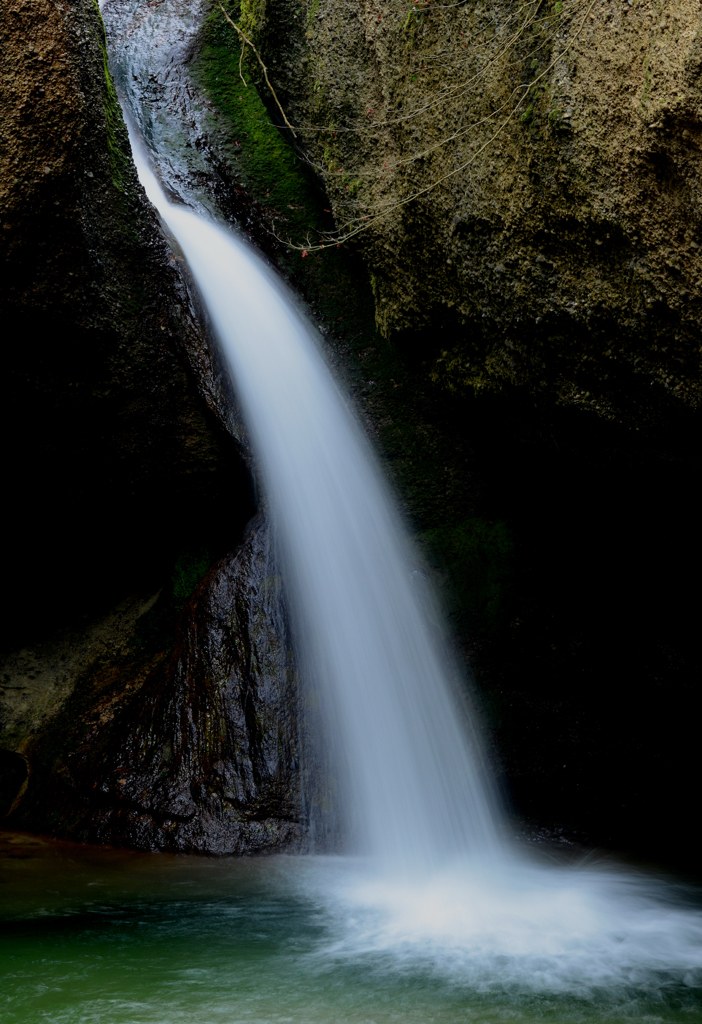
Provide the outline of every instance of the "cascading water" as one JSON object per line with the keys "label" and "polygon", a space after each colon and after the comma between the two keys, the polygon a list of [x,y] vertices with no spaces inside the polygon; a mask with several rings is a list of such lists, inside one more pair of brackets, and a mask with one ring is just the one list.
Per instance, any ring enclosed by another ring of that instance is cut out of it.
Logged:
{"label": "cascading water", "polygon": [[493,856],[499,848],[496,806],[475,735],[457,703],[449,670],[427,615],[428,601],[400,522],[371,453],[320,352],[310,326],[283,285],[247,244],[222,228],[167,199],[135,143],[139,173],[148,194],[182,247],[226,353],[263,475],[282,549],[306,667],[332,696],[331,719],[343,751],[345,791],[352,808],[352,825],[365,852],[383,856],[394,865],[436,866],[458,856]]}
{"label": "cascading water", "polygon": [[[269,1012],[260,1013],[260,1000],[274,990],[272,980],[257,990],[241,1020],[344,1021],[434,1019],[452,1023],[469,1019],[580,1020],[646,1017],[653,1006],[664,1009],[666,1020],[699,1019],[700,1001],[695,988],[702,983],[702,916],[682,890],[615,866],[588,866],[539,861],[509,847],[501,836],[500,812],[475,734],[456,693],[451,662],[444,657],[439,631],[396,511],[356,420],[332,380],[310,326],[283,285],[249,245],[209,219],[168,201],[135,144],[140,174],[148,193],[183,249],[226,352],[261,468],[281,544],[307,670],[330,691],[334,736],[343,748],[344,794],[354,809],[350,823],[362,849],[375,858],[304,858],[270,869],[271,887],[283,894],[277,929],[286,935],[288,908],[310,939],[261,971],[264,980],[286,970],[285,991]],[[188,5],[181,19],[178,0],[168,0],[153,12],[133,3],[140,33],[167,48],[169,25],[185,25],[185,37],[196,22]],[[168,134],[167,125],[133,111],[155,144]],[[147,49],[129,30],[130,53],[142,70],[149,65]],[[339,1002],[330,1011],[325,979],[332,973]],[[230,1019],[225,1007],[187,1020]],[[419,986],[407,1004],[407,978]],[[380,994],[365,1011],[365,992]],[[294,990],[299,1001],[292,1010],[285,999]],[[177,179],[169,149],[168,179]],[[201,210],[209,205],[199,195],[192,203]],[[128,62],[120,73],[126,83],[131,75]]]}

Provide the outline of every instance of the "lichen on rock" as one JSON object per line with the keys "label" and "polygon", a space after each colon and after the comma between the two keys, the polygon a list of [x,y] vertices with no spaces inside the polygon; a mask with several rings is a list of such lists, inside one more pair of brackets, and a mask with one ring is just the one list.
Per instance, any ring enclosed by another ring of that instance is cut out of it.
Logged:
{"label": "lichen on rock", "polygon": [[700,40],[696,5],[686,0],[632,3],[580,2],[517,6],[509,2],[408,5],[392,0],[370,3],[270,0],[264,5],[243,1],[242,15],[269,65],[270,75],[315,167],[325,180],[338,225],[369,223],[356,239],[372,274],[378,325],[388,337],[424,329],[432,379],[453,390],[500,390],[511,383],[638,429],[656,428],[699,407],[700,401],[700,162]]}

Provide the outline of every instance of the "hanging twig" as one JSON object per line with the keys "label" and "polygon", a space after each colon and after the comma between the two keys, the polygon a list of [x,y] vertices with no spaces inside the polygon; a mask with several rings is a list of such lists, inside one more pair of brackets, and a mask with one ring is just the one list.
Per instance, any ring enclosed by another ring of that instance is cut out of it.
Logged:
{"label": "hanging twig", "polygon": [[[336,234],[324,239],[324,244],[311,242],[308,237],[307,243],[303,245],[294,243],[289,240],[277,239],[291,248],[302,252],[304,257],[333,244],[338,246],[378,223],[382,218],[431,191],[443,182],[468,168],[502,132],[520,111],[534,88],[565,56],[572,48],[587,24],[587,20],[598,0],[590,0],[578,29],[564,48],[552,59],[544,70],[529,84],[523,84],[515,88],[496,113],[500,113],[512,100],[515,96],[519,97],[516,104],[496,130],[468,160],[423,188],[414,192],[404,199],[384,204],[375,204],[376,213],[351,220]],[[456,131],[452,138],[462,135],[470,129]],[[440,142],[426,151],[426,155],[444,143]],[[477,123],[481,124],[493,117],[495,113]],[[368,206],[369,210],[373,211],[373,206]],[[539,6],[543,0],[537,0]]]}
{"label": "hanging twig", "polygon": [[[220,0],[217,0],[217,4],[224,15],[226,19],[239,35],[244,42],[253,50],[263,71],[265,81],[280,111],[285,123],[290,130],[294,138],[297,138],[295,131],[287,118],[283,108],[269,80],[266,67],[256,47],[251,41],[235,23],[227,13]],[[241,69],[241,64],[243,56],[243,43],[240,61],[240,75],[246,86]]]}

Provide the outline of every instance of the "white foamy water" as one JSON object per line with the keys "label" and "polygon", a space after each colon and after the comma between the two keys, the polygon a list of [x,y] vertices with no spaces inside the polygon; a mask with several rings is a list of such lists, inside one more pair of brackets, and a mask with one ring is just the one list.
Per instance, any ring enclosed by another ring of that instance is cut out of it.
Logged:
{"label": "white foamy water", "polygon": [[320,966],[364,964],[368,971],[410,975],[427,974],[475,992],[523,994],[546,993],[590,999],[597,997],[620,1001],[630,993],[658,998],[673,985],[688,990],[702,986],[702,911],[691,903],[692,892],[613,865],[571,867],[508,855],[489,866],[464,860],[435,873],[394,877],[348,861],[335,868],[329,863],[310,882],[317,887],[324,878],[330,915],[338,924],[336,937],[315,954]]}
{"label": "white foamy water", "polygon": [[137,154],[141,180],[184,251],[224,347],[260,464],[285,554],[288,585],[305,645],[306,662],[330,691],[348,779],[348,792],[369,858],[309,858],[299,887],[318,907],[326,935],[299,968],[313,972],[366,971],[369,979],[424,977],[492,998],[530,998],[535,995],[613,1002],[638,1017],[637,1000],[665,1001],[671,991],[690,992],[702,983],[702,914],[678,888],[616,867],[570,867],[533,860],[508,848],[499,838],[500,817],[476,738],[454,694],[452,672],[427,617],[426,595],[413,580],[411,550],[378,469],[354,417],[334,383],[309,325],[282,283],[245,242],[182,207],[168,204],[145,160]]}

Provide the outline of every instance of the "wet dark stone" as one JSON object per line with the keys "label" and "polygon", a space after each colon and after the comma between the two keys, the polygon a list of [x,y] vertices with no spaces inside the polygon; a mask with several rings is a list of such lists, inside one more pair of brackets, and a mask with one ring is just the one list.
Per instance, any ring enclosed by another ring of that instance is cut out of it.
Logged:
{"label": "wet dark stone", "polygon": [[30,753],[34,767],[28,795],[11,823],[14,827],[44,829],[70,838],[139,848],[227,854],[301,848],[305,831],[301,805],[301,752],[298,687],[285,616],[280,575],[276,573],[267,526],[261,515],[252,520],[240,549],[220,560],[208,573],[183,611],[172,653],[147,661],[141,682],[131,664],[125,677],[104,688],[91,678],[78,688],[53,726]]}

